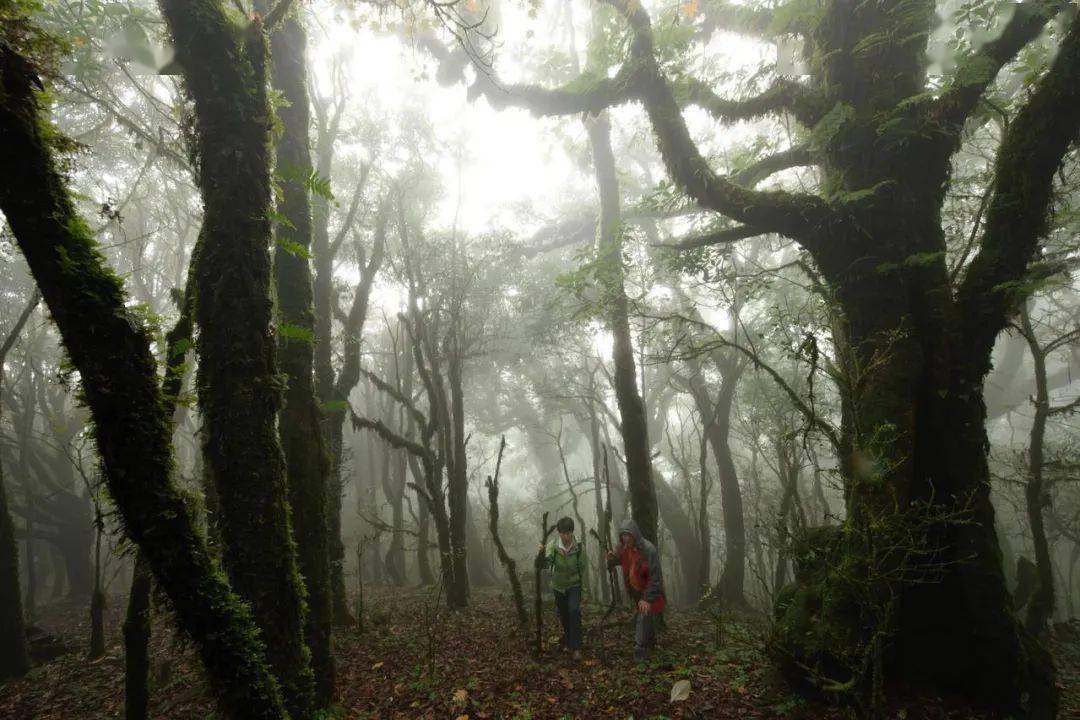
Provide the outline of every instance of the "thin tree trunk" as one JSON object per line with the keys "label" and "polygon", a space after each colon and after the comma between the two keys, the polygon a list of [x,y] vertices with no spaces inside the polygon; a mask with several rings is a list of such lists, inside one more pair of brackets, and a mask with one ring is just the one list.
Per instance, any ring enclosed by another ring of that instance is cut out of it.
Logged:
{"label": "thin tree trunk", "polygon": [[610,137],[610,122],[605,111],[586,123],[592,153],[600,203],[599,227],[597,237],[598,260],[603,264],[604,304],[610,308],[608,323],[614,339],[614,389],[621,420],[621,427],[633,517],[646,539],[655,544],[658,539],[658,511],[656,493],[653,482],[645,407],[638,387],[633,345],[629,325],[629,301],[626,294],[622,255],[621,216],[618,184]]}
{"label": "thin tree trunk", "polygon": [[1046,356],[1036,337],[1031,321],[1028,307],[1025,302],[1020,311],[1021,327],[1028,342],[1033,360],[1036,391],[1033,401],[1035,411],[1029,438],[1028,459],[1028,480],[1025,490],[1026,507],[1035,556],[1036,580],[1034,591],[1027,606],[1026,621],[1027,630],[1038,637],[1044,635],[1048,629],[1048,624],[1054,613],[1055,593],[1052,560],[1044,522],[1043,508],[1048,500],[1047,490],[1044,486],[1044,441],[1050,405],[1047,381]]}
{"label": "thin tree trunk", "polygon": [[506,570],[511,587],[520,628],[524,629],[528,624],[528,617],[523,592],[517,572],[516,563],[507,552],[500,537],[498,528],[499,516],[498,496],[499,492],[499,474],[501,466],[502,455],[506,445],[505,436],[501,438],[494,477],[489,476],[486,481],[489,503],[489,529],[500,561]]}
{"label": "thin tree trunk", "polygon": [[[30,664],[25,630],[19,571],[18,550],[13,521],[9,510],[2,465],[0,463],[0,647],[5,648],[0,654],[0,683],[9,679],[22,676],[29,670]],[[3,408],[2,394],[4,381],[4,365],[7,355],[14,345],[40,300],[36,290],[31,300],[20,314],[0,347],[0,414]]]}
{"label": "thin tree trunk", "polygon": [[[711,487],[708,470],[708,440],[703,432],[699,447],[699,474],[698,529],[698,537],[700,545],[700,562],[698,572],[698,577],[703,584],[708,585],[711,581],[712,536],[708,505]],[[745,537],[744,539],[744,553],[745,551]]]}
{"label": "thin tree trunk", "polygon": [[730,443],[731,414],[735,393],[743,370],[736,363],[717,359],[716,364],[721,372],[721,385],[715,401],[712,400],[699,370],[690,379],[690,391],[704,423],[704,432],[715,457],[718,471],[718,482],[722,507],[725,544],[724,566],[715,593],[726,607],[747,608],[745,596],[746,536],[743,500]]}
{"label": "thin tree trunk", "polygon": [[149,643],[151,632],[151,605],[152,575],[146,555],[140,550],[136,556],[123,631],[125,650],[125,720],[144,720],[148,719],[149,693]]}
{"label": "thin tree trunk", "polygon": [[90,609],[91,629],[88,658],[92,660],[102,657],[105,653],[105,636],[104,621],[105,595],[102,580],[102,552],[101,545],[104,528],[104,520],[99,508],[95,514],[94,572],[94,586],[91,598]]}

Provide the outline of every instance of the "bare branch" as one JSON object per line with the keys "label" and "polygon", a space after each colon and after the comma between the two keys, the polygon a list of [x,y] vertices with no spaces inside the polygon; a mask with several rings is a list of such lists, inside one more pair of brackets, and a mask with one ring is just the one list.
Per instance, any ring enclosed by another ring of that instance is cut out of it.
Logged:
{"label": "bare branch", "polygon": [[336,257],[338,252],[354,222],[362,199],[365,186],[370,173],[370,164],[364,164],[361,169],[361,174],[355,189],[345,218],[335,237],[330,243],[330,258]]}
{"label": "bare branch", "polygon": [[40,292],[35,288],[28,302],[12,327],[0,348],[0,376],[3,372],[3,364],[8,353],[14,345],[37,305],[41,300]]}
{"label": "bare branch", "polygon": [[658,244],[658,246],[677,250],[687,250],[721,244],[728,244],[750,238],[757,237],[767,233],[758,228],[742,225],[716,230],[693,236],[673,244]]}
{"label": "bare branch", "polygon": [[385,393],[404,407],[421,427],[426,427],[428,422],[426,416],[416,408],[412,401],[392,386],[380,378],[374,373],[365,369],[361,369],[361,374],[369,380],[376,388]]}
{"label": "bare branch", "polygon": [[404,450],[426,462],[431,460],[431,453],[427,448],[412,440],[401,435],[390,428],[379,419],[374,419],[358,415],[350,404],[349,409],[350,421],[355,432],[365,428],[375,433],[394,448]]}

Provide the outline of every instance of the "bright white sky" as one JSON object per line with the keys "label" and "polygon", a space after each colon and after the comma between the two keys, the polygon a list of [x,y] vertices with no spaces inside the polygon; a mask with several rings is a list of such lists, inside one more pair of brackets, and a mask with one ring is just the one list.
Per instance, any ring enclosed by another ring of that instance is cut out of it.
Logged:
{"label": "bright white sky", "polygon": [[[352,98],[376,98],[383,114],[392,117],[404,107],[421,108],[446,150],[438,165],[446,192],[434,222],[448,228],[459,211],[459,227],[468,233],[510,227],[523,231],[520,209],[532,208],[540,218],[551,218],[553,209],[568,199],[587,200],[595,193],[591,178],[567,153],[555,128],[584,144],[584,130],[578,118],[555,119],[535,118],[521,109],[493,110],[484,99],[469,104],[464,85],[441,87],[433,78],[434,64],[423,49],[412,47],[409,40],[372,30],[367,24],[350,22],[350,15],[336,3],[315,4],[325,34],[315,30],[310,34],[310,59],[322,85],[336,55],[347,56]],[[545,38],[551,45],[562,41],[555,31],[554,2],[547,2],[534,21],[518,6],[504,3],[497,42],[501,45],[494,65],[500,80],[525,80],[521,60],[528,52],[533,59],[544,44],[537,38]],[[756,65],[773,52],[771,47],[726,35],[709,51],[724,58],[725,67]],[[637,108],[623,108],[616,112],[616,124],[645,128],[644,117]],[[574,2],[579,46],[585,37],[586,3]],[[731,139],[740,139],[746,135],[746,128],[731,133]],[[466,159],[460,169],[453,159],[455,154]],[[643,133],[640,141],[651,143],[651,136]],[[428,79],[418,77],[426,70]]]}

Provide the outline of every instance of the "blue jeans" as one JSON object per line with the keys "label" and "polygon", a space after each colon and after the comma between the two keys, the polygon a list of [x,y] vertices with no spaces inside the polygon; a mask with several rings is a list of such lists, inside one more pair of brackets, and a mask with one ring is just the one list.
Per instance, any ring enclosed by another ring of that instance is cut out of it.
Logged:
{"label": "blue jeans", "polygon": [[581,610],[581,586],[574,586],[569,588],[564,592],[554,591],[556,606],[563,630],[565,643],[570,650],[580,650],[582,645]]}

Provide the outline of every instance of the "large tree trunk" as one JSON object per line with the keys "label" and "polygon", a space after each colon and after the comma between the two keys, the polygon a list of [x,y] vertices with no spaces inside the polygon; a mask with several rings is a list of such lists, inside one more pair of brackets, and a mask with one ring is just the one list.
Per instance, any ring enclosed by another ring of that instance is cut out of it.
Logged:
{"label": "large tree trunk", "polygon": [[251,604],[267,645],[268,655],[291,715],[305,718],[313,707],[314,679],[304,638],[306,615],[291,526],[285,463],[276,427],[282,389],[278,368],[271,296],[271,168],[270,131],[273,115],[267,93],[267,51],[265,34],[258,17],[244,28],[237,27],[219,4],[205,0],[161,0],[163,15],[174,39],[177,59],[194,102],[198,131],[199,183],[205,209],[195,265],[195,317],[199,328],[197,385],[206,463],[217,486],[225,564],[234,588]]}
{"label": "large tree trunk", "polygon": [[315,336],[312,281],[308,258],[312,240],[311,206],[304,182],[311,170],[309,101],[307,89],[306,35],[296,11],[290,13],[271,37],[272,82],[286,102],[277,110],[283,129],[277,145],[277,165],[283,177],[278,211],[289,223],[276,226],[275,272],[280,324],[293,332],[279,332],[280,365],[288,380],[279,416],[280,437],[285,456],[293,534],[296,541],[300,571],[306,587],[307,611],[305,639],[311,653],[317,708],[328,708],[334,699],[335,671],[331,645],[332,611],[328,524],[327,520],[329,460],[324,446],[321,415],[315,399],[313,367],[313,340]]}
{"label": "large tree trunk", "polygon": [[[861,647],[865,679],[877,695],[883,673],[925,679],[940,687],[958,690],[988,706],[1040,719],[1056,715],[1056,693],[1050,656],[1018,623],[1005,581],[991,503],[983,390],[995,339],[1023,298],[1026,270],[1046,229],[1054,174],[1080,128],[1080,20],[1073,19],[1049,72],[1042,77],[1006,130],[999,149],[981,246],[955,285],[948,269],[940,209],[963,122],[1002,62],[989,52],[975,59],[991,69],[980,81],[962,78],[942,102],[918,117],[920,139],[910,144],[880,122],[883,115],[900,121],[905,103],[925,86],[923,45],[883,47],[875,62],[861,62],[852,43],[898,30],[900,20],[878,6],[830,2],[813,38],[822,82],[843,77],[837,88],[852,112],[844,130],[825,150],[824,175],[830,197],[887,185],[898,189],[875,198],[858,218],[858,228],[811,230],[805,241],[838,302],[844,321],[835,338],[844,371],[841,465],[846,481],[847,518],[843,534],[822,533],[833,549],[803,571],[795,596],[781,593],[782,634],[791,639],[807,628],[805,611],[814,610],[818,628],[795,643],[805,648],[815,639],[826,657],[824,629],[834,633],[833,647]],[[843,575],[845,564],[875,578],[859,606],[868,633],[847,625],[847,642],[834,642],[845,621],[841,607],[862,592]],[[1040,31],[1048,16],[1028,6],[1010,30],[1006,60]],[[933,14],[911,16],[915,28],[928,28]],[[895,69],[895,82],[881,84],[882,66]],[[838,595],[836,582],[848,584]]]}
{"label": "large tree trunk", "polygon": [[158,580],[170,598],[180,625],[196,641],[211,685],[220,696],[223,712],[231,718],[278,720],[286,716],[277,684],[264,660],[265,652],[249,610],[229,589],[194,522],[181,493],[171,483],[170,423],[157,383],[157,366],[149,350],[150,336],[127,309],[120,280],[105,267],[87,224],[77,216],[62,174],[58,171],[48,144],[53,132],[35,94],[31,64],[7,45],[0,42],[0,90],[6,99],[0,106],[0,164],[7,170],[6,182],[0,184],[0,204],[61,335],[69,357],[78,370],[95,425],[97,445],[105,470],[105,479],[129,537],[145,552]]}

